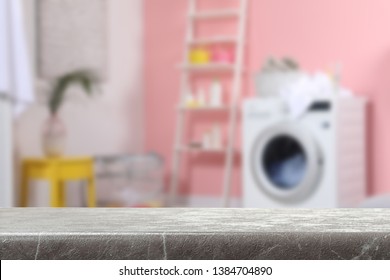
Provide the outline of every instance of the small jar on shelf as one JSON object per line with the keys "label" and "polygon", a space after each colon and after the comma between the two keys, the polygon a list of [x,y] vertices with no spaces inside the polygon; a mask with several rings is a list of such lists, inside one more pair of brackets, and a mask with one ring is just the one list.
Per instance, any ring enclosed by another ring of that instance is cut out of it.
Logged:
{"label": "small jar on shelf", "polygon": [[210,63],[211,59],[211,54],[209,50],[207,48],[203,47],[196,47],[192,49],[191,48],[189,55],[189,63],[193,65],[199,65],[206,64]]}

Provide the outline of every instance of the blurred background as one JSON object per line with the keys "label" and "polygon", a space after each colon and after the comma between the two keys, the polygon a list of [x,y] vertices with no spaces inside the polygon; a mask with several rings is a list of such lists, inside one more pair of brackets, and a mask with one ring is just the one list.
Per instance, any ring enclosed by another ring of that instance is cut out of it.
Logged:
{"label": "blurred background", "polygon": [[390,4],[387,0],[361,1],[316,0],[164,0],[0,0],[0,206],[109,207],[305,207],[312,208],[345,207],[389,207],[390,157],[388,121],[389,108],[390,38],[386,33],[390,22]]}

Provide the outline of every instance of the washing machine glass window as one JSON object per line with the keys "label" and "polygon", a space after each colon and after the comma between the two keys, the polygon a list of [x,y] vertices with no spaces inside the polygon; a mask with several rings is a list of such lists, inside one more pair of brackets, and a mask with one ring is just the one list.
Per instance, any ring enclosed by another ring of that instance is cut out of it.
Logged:
{"label": "washing machine glass window", "polygon": [[270,140],[266,147],[262,158],[260,159],[265,173],[270,181],[278,188],[285,190],[291,189],[297,187],[302,181],[306,172],[307,164],[307,160],[305,152],[300,143],[294,138],[288,135],[281,135]]}
{"label": "washing machine glass window", "polygon": [[322,171],[322,156],[314,138],[305,127],[292,123],[281,123],[283,124],[273,126],[259,135],[255,141],[253,147],[252,159],[253,175],[264,194],[278,201],[289,204],[298,203],[310,197],[317,187]]}

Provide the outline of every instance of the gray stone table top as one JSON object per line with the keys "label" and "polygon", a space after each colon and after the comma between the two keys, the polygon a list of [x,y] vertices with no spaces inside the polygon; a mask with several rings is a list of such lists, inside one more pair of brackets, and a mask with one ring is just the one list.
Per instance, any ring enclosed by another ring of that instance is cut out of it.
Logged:
{"label": "gray stone table top", "polygon": [[0,259],[194,259],[390,259],[390,210],[380,209],[328,209],[314,210],[282,209],[278,210],[260,209],[104,209],[56,209],[21,208],[0,210]]}

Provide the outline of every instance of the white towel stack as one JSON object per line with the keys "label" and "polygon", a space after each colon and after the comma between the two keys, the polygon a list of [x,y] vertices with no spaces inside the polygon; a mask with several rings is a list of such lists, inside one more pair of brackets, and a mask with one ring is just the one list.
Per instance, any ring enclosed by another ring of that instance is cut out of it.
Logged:
{"label": "white towel stack", "polygon": [[294,119],[303,115],[310,107],[315,100],[322,99],[327,99],[337,97],[348,97],[352,96],[351,91],[340,87],[328,74],[322,72],[318,72],[313,75],[306,74],[301,76],[300,79],[281,89],[279,93],[281,98],[285,101],[289,110],[290,117]]}

